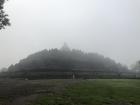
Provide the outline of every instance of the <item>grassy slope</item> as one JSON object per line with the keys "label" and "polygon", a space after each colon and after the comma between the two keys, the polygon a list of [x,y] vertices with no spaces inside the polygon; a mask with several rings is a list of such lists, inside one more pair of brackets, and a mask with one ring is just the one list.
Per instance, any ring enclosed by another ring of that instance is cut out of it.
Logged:
{"label": "grassy slope", "polygon": [[65,89],[62,93],[56,94],[51,94],[46,96],[40,97],[40,98],[37,103],[39,103],[36,105],[140,105],[140,80],[85,80],[82,81],[76,84],[70,86]]}

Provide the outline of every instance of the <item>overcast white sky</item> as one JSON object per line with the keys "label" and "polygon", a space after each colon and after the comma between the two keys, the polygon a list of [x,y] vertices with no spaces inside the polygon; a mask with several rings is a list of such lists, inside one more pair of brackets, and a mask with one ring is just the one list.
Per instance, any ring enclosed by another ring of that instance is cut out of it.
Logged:
{"label": "overcast white sky", "polygon": [[57,48],[61,47],[64,42],[67,42],[71,48],[77,48],[87,52],[96,52],[104,55],[124,64],[129,65],[133,64],[136,61],[140,59],[140,0],[9,0],[6,4],[6,10],[9,15],[11,20],[12,26],[4,30],[0,31],[0,67],[7,67],[11,64],[15,64],[17,62],[21,59],[34,52],[42,50],[42,49]]}

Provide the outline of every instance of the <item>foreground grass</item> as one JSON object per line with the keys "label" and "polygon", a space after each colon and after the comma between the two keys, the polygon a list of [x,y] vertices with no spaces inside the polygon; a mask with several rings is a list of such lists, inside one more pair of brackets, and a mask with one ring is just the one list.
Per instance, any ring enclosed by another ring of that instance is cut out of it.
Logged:
{"label": "foreground grass", "polygon": [[103,79],[83,80],[68,80],[70,79],[62,80],[26,80],[28,81],[22,80],[16,80],[10,79],[11,80],[6,79],[8,80],[0,80],[0,105],[140,105],[140,80],[130,79]]}
{"label": "foreground grass", "polygon": [[[113,80],[105,79],[101,79],[103,80],[97,79],[99,80],[81,80],[81,81],[74,84],[72,84],[68,86],[66,86],[64,90],[60,92],[56,93],[50,93],[46,95],[39,97],[40,98],[36,101],[36,105],[140,105],[140,80],[119,80],[111,79]],[[60,80],[59,82],[61,82]]]}

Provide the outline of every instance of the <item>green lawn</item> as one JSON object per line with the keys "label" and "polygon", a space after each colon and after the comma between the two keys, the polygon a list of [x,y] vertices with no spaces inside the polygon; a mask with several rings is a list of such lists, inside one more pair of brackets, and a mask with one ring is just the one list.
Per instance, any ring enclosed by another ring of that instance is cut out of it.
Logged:
{"label": "green lawn", "polygon": [[[74,83],[67,86],[62,90],[58,92],[49,93],[39,97],[37,101],[36,99],[36,105],[140,105],[140,80],[135,80],[128,79],[130,80],[124,79],[99,79],[95,80],[78,80],[79,82]],[[61,79],[60,81],[57,81],[59,86],[59,82],[61,83]],[[62,83],[61,85],[63,85]]]}

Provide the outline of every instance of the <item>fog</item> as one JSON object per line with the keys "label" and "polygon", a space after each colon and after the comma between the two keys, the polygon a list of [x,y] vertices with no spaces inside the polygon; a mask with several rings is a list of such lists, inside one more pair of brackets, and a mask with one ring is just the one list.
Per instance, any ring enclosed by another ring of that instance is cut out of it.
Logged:
{"label": "fog", "polygon": [[140,40],[140,11],[139,13],[140,7],[140,0],[9,0],[5,6],[6,13],[8,13],[12,25],[4,30],[0,30],[0,67],[7,67],[11,64],[15,64],[21,59],[27,56],[32,53],[45,49],[56,48],[60,48],[65,41],[71,48],[81,49],[86,52],[96,52],[105,56],[113,59],[121,63],[129,66],[136,61],[140,59],[140,51],[139,47],[140,43],[139,38]]}

